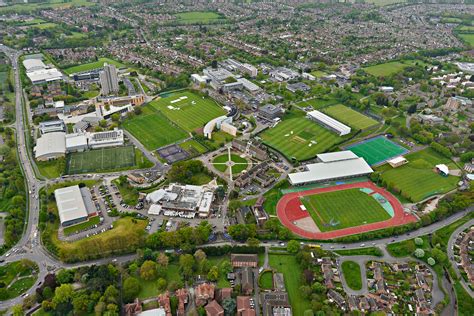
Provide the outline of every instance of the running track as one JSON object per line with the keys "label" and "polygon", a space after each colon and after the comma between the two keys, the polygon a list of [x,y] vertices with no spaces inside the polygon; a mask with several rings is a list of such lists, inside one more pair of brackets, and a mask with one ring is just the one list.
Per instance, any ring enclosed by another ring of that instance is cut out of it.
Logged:
{"label": "running track", "polygon": [[[377,230],[389,227],[402,225],[417,221],[416,217],[410,214],[405,213],[401,204],[394,196],[384,189],[378,187],[371,182],[363,182],[339,185],[325,188],[320,188],[306,191],[290,193],[283,196],[279,201],[276,208],[278,217],[284,226],[288,228],[294,233],[304,238],[325,240]],[[294,221],[310,215],[300,209],[300,197],[310,195],[353,188],[369,188],[385,197],[393,207],[394,211],[394,217],[385,221],[374,223],[332,231],[324,232],[313,232],[307,231],[293,224]]]}

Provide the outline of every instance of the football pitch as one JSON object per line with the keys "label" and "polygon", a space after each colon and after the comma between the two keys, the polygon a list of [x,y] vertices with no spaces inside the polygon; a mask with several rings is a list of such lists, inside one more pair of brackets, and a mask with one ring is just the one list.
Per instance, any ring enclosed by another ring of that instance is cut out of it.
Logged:
{"label": "football pitch", "polygon": [[402,155],[408,152],[408,150],[382,136],[378,136],[353,145],[347,147],[347,149],[351,151],[360,157],[364,158],[369,165],[374,165],[400,155]]}
{"label": "football pitch", "polygon": [[171,144],[186,138],[189,135],[179,127],[171,123],[162,113],[152,109],[154,111],[148,114],[144,113],[127,120],[123,123],[123,127],[128,131],[144,145],[149,150],[154,150],[163,146]]}
{"label": "football pitch", "polygon": [[376,65],[363,68],[365,72],[377,77],[380,77],[389,76],[393,74],[397,73],[404,69],[407,65],[397,61],[392,61],[394,62],[389,62]]}
{"label": "football pitch", "polygon": [[363,130],[377,125],[378,123],[377,121],[341,104],[331,106],[327,107],[322,110],[323,112],[345,124],[346,124],[353,128]]}
{"label": "football pitch", "polygon": [[175,93],[169,96],[151,102],[150,104],[156,109],[162,112],[167,118],[186,131],[190,132],[203,127],[206,123],[215,118],[226,114],[226,111],[212,99],[206,97],[202,97],[191,92],[187,92]]}
{"label": "football pitch", "polygon": [[124,147],[104,148],[82,152],[72,153],[68,155],[67,166],[67,174],[76,174],[92,172],[103,172],[127,168],[135,165],[135,150],[133,146],[126,146]]}
{"label": "football pitch", "polygon": [[379,204],[375,198],[357,188],[323,193],[302,197],[301,196],[300,200],[306,208],[311,217],[321,231],[324,232],[373,223],[387,220],[391,218],[385,209]]}
{"label": "football pitch", "polygon": [[401,195],[408,198],[412,201],[417,202],[436,194],[446,193],[456,188],[459,178],[454,176],[443,177],[434,171],[435,165],[444,163],[449,165],[450,161],[429,148],[405,156],[409,163],[397,168],[391,168],[388,164],[375,169],[381,173],[381,177],[385,182],[401,192]]}
{"label": "football pitch", "polygon": [[325,151],[344,139],[336,134],[328,130],[303,116],[293,118],[285,119],[275,127],[265,130],[260,136],[264,143],[277,150],[287,157],[288,159],[305,160],[312,158],[317,154]]}
{"label": "football pitch", "polygon": [[109,58],[99,58],[99,60],[94,62],[79,65],[63,69],[64,73],[68,74],[68,75],[81,72],[84,72],[96,69],[101,68],[103,67],[104,63],[111,64],[115,65],[118,68],[125,66],[121,63],[116,61]]}

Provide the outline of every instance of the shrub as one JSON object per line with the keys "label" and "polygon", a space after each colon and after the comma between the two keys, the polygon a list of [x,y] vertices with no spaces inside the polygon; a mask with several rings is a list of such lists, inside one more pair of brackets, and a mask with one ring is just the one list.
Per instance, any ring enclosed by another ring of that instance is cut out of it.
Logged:
{"label": "shrub", "polygon": [[415,257],[419,258],[423,258],[425,254],[424,250],[420,248],[419,248],[417,249],[416,249],[414,253]]}
{"label": "shrub", "polygon": [[422,246],[423,244],[423,239],[418,237],[414,239],[414,243],[418,246]]}
{"label": "shrub", "polygon": [[427,262],[430,266],[434,266],[436,263],[435,259],[434,259],[431,257],[430,256],[427,260]]}

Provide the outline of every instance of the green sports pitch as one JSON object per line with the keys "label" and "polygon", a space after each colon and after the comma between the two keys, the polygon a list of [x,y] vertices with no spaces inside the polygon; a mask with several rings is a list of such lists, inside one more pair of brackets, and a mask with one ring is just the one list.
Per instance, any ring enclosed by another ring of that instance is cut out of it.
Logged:
{"label": "green sports pitch", "polygon": [[206,123],[215,118],[226,114],[225,110],[213,100],[207,97],[203,97],[188,91],[186,92],[174,93],[169,96],[151,102],[150,104],[156,109],[160,111],[174,123],[186,131],[190,132],[203,127]]}
{"label": "green sports pitch", "polygon": [[72,153],[68,155],[67,164],[67,174],[76,174],[92,172],[102,172],[125,169],[135,166],[136,163],[135,158],[135,150],[133,146],[127,146],[123,147],[105,148],[82,152]]}
{"label": "green sports pitch", "polygon": [[139,115],[127,120],[123,123],[123,127],[142,143],[148,150],[154,150],[163,146],[171,144],[188,137],[187,133],[179,127],[175,125],[167,118],[163,114],[152,107],[148,106],[144,106],[142,114]]}
{"label": "green sports pitch", "polygon": [[408,152],[408,150],[382,136],[378,136],[347,147],[347,149],[351,151],[358,156],[364,158],[369,165],[373,165],[378,164],[396,156],[402,155]]}
{"label": "green sports pitch", "polygon": [[377,121],[358,112],[348,107],[341,104],[331,106],[327,107],[322,110],[323,112],[341,122],[348,125],[353,128],[362,130],[370,128],[379,125]]}
{"label": "green sports pitch", "polygon": [[322,233],[323,232],[337,230],[345,228],[358,226],[387,220],[391,218],[387,212],[375,198],[357,188],[316,194],[299,198]]}
{"label": "green sports pitch", "polygon": [[302,116],[282,120],[276,127],[265,130],[260,136],[265,144],[279,151],[289,159],[295,158],[300,161],[309,159],[313,157],[317,154],[327,150],[337,143],[345,139],[319,125],[315,122]]}

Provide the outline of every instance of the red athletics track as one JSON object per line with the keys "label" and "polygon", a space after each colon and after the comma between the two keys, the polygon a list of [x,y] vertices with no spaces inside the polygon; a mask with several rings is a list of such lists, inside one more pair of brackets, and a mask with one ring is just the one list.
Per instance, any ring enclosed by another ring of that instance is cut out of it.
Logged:
{"label": "red athletics track", "polygon": [[[405,213],[401,204],[393,195],[384,189],[377,186],[371,182],[363,182],[338,185],[325,188],[321,188],[298,192],[290,193],[283,196],[278,202],[276,207],[278,217],[284,226],[288,228],[294,233],[305,238],[325,240],[382,229],[389,227],[402,225],[417,221],[413,215]],[[383,196],[392,206],[394,210],[394,217],[388,220],[359,226],[346,228],[338,230],[325,232],[313,232],[307,231],[293,224],[294,221],[302,218],[309,217],[308,213],[300,209],[300,197],[310,195],[347,189],[352,188],[369,188]]]}

